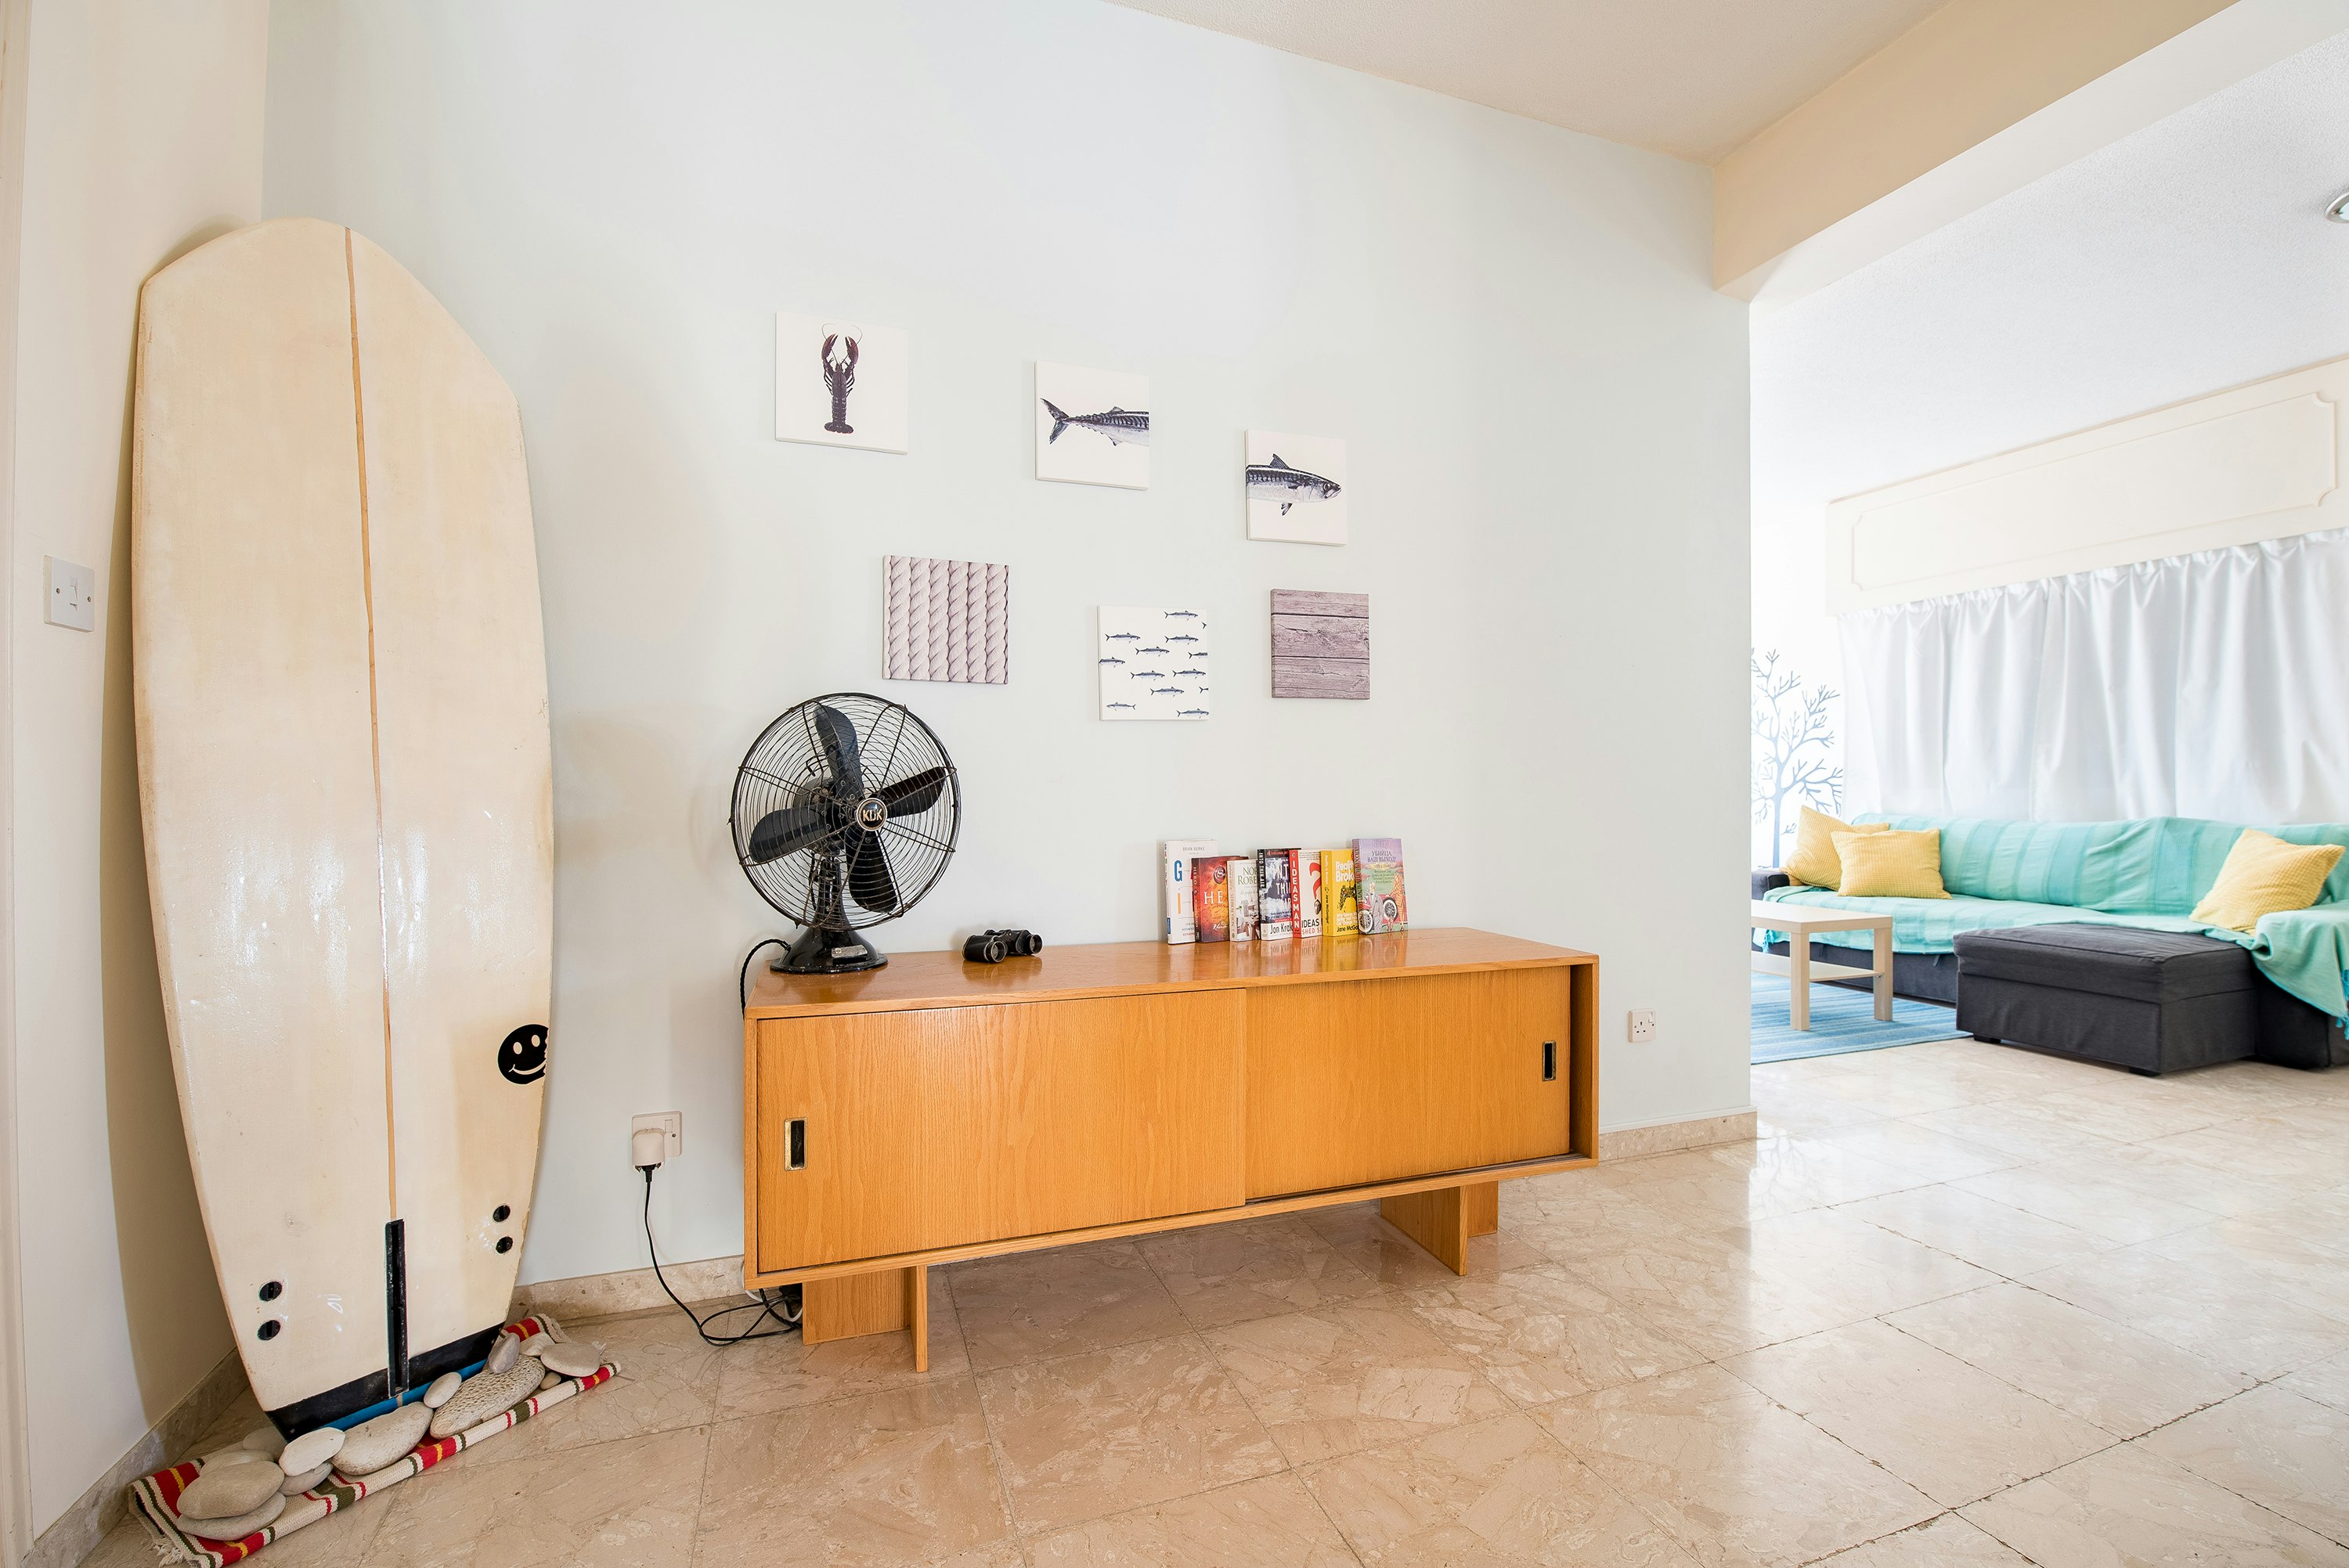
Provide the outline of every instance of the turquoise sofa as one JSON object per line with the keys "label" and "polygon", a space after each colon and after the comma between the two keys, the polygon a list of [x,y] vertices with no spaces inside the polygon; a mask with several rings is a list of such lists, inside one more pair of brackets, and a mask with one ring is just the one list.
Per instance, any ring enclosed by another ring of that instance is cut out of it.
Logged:
{"label": "turquoise sofa", "polygon": [[[1941,873],[1951,899],[1848,898],[1831,891],[1790,885],[1757,886],[1756,895],[1794,904],[1890,913],[1893,918],[1897,988],[1945,1002],[1955,999],[1954,936],[1962,932],[2059,923],[2110,923],[2220,937],[2248,948],[2262,975],[2333,1020],[2349,1015],[2344,972],[2349,969],[2349,854],[2333,871],[2316,906],[2263,918],[2255,934],[2196,923],[2190,913],[2213,883],[2243,825],[2178,817],[2091,824],[1859,814],[1852,820],[1885,820],[1900,830],[1939,829],[1941,835]],[[2349,845],[2349,823],[2263,828],[2290,842]],[[1863,932],[1819,934],[1816,944],[1866,948],[1873,939]],[[1785,882],[1782,873],[1764,873],[1756,882]],[[1768,933],[1765,940],[1783,944],[1783,934]]]}

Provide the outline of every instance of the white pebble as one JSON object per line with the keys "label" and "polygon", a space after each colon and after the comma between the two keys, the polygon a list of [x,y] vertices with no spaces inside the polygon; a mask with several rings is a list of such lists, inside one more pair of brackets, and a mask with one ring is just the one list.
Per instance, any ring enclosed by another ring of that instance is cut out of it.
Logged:
{"label": "white pebble", "polygon": [[501,1331],[486,1356],[482,1370],[486,1374],[496,1376],[511,1370],[523,1354],[521,1339],[511,1333]]}
{"label": "white pebble", "polygon": [[570,1377],[585,1377],[597,1371],[603,1363],[601,1354],[595,1346],[572,1343],[553,1344],[542,1357],[543,1364],[550,1369]]}
{"label": "white pebble", "polygon": [[310,1470],[287,1476],[280,1488],[281,1493],[289,1498],[299,1495],[324,1482],[333,1471],[335,1464],[330,1460],[319,1464]]}
{"label": "white pebble", "polygon": [[297,1474],[313,1470],[334,1460],[344,1446],[346,1435],[342,1429],[332,1426],[325,1426],[301,1435],[287,1444],[279,1456],[279,1465],[290,1474]]}
{"label": "white pebble", "polygon": [[462,1380],[457,1372],[449,1372],[435,1379],[421,1397],[421,1402],[428,1408],[436,1409],[444,1405],[455,1395]]}

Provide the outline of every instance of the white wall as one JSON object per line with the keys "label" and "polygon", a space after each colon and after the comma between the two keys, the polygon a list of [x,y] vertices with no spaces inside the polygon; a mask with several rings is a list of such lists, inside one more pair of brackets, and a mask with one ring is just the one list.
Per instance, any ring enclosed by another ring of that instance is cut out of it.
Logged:
{"label": "white wall", "polygon": [[[554,1070],[525,1280],[643,1266],[627,1116],[681,1108],[688,1136],[655,1210],[670,1258],[740,1251],[739,959],[750,939],[781,929],[730,860],[726,794],[743,747],[779,709],[834,688],[883,689],[935,725],[963,770],[968,803],[960,855],[929,901],[875,936],[898,951],[938,946],[980,923],[1026,923],[1061,944],[1154,934],[1157,840],[1206,834],[1239,847],[1393,832],[1407,841],[1415,916],[1587,945],[1606,954],[1605,1122],[1619,1126],[1745,1105],[1745,990],[1738,920],[1739,661],[1745,631],[1745,309],[1709,291],[1709,180],[1703,170],[1088,0],[856,5],[276,4],[271,25],[265,209],[349,222],[388,248],[437,292],[514,386],[524,415],[543,576],[555,749],[558,875]],[[912,332],[914,454],[899,458],[773,441],[771,313],[848,313]],[[1011,686],[978,687],[880,682],[880,568],[888,552],[978,558],[1012,565]],[[1029,395],[1036,357],[1147,372],[1155,401],[1153,488],[1143,494],[1033,481]],[[1104,726],[1094,717],[1093,612],[1102,603],[1195,605],[1220,620],[1226,666],[1206,726]],[[1248,425],[1348,438],[1353,542],[1340,551],[1245,540],[1237,471]],[[1369,592],[1373,601],[1374,698],[1366,705],[1268,700],[1267,593],[1274,586]],[[1663,1042],[1636,1054],[1619,1039],[1623,1007],[1660,1006]]]}
{"label": "white wall", "polygon": [[1823,511],[1829,500],[2349,353],[2349,227],[2323,222],[2321,209],[2349,180],[2349,35],[2340,35],[2083,160],[1774,315],[1756,316],[1753,337],[1754,639],[1759,647],[1778,647],[1816,683],[1842,686],[1841,646],[1824,605]]}
{"label": "white wall", "polygon": [[[160,1010],[140,832],[129,672],[128,427],[137,294],[144,277],[190,246],[258,215],[267,0],[32,0],[26,73],[9,78],[27,85],[14,397],[11,679],[14,701],[14,995],[22,1263],[34,1527],[45,1526],[113,1464],[231,1348],[190,1177]],[[45,625],[43,559],[53,554],[98,569],[98,624],[94,634]]]}

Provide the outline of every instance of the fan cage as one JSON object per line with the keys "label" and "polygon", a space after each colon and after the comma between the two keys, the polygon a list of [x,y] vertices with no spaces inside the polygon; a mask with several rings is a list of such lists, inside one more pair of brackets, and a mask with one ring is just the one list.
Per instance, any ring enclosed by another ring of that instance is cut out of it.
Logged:
{"label": "fan cage", "polygon": [[[866,693],[841,691],[801,702],[774,719],[750,747],[738,770],[730,820],[738,862],[759,894],[780,913],[804,926],[838,930],[868,928],[906,913],[936,884],[959,841],[959,777],[936,734],[905,706]],[[812,810],[826,818],[823,837],[764,861],[753,853],[753,835],[773,813]],[[877,830],[867,830],[854,820],[857,805],[916,780],[934,769],[941,772],[936,796],[919,810],[890,811]],[[861,903],[849,884],[850,856],[859,835],[876,841],[895,902],[876,910]],[[864,790],[854,794],[836,777],[825,746],[819,709],[837,713],[853,728]]]}

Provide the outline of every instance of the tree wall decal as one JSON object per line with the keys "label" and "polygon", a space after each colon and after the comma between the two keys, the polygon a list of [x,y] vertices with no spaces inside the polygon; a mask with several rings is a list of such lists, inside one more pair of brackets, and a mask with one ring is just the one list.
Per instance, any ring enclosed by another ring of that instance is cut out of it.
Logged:
{"label": "tree wall decal", "polygon": [[1807,689],[1792,666],[1782,668],[1780,653],[1749,652],[1753,683],[1752,731],[1755,741],[1752,784],[1754,821],[1769,823],[1773,863],[1784,861],[1789,801],[1833,812],[1839,811],[1843,770],[1831,762],[1835,734],[1828,727],[1828,707],[1840,694],[1825,685]]}

